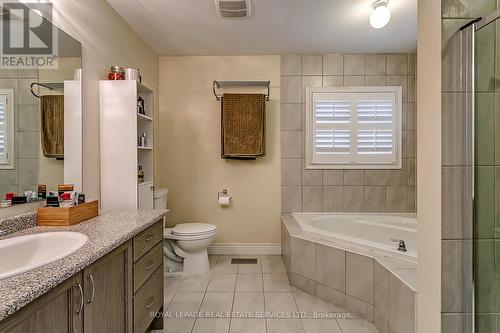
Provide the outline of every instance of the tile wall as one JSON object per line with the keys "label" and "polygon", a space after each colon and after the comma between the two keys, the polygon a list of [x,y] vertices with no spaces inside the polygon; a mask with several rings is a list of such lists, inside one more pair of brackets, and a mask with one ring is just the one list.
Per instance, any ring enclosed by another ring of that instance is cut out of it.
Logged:
{"label": "tile wall", "polygon": [[10,192],[23,192],[26,190],[35,190],[38,183],[40,139],[39,124],[39,100],[30,93],[30,84],[33,82],[38,82],[38,70],[0,70],[0,89],[13,88],[14,92],[15,135],[15,168],[12,170],[0,170],[0,198],[4,198],[5,193]]}
{"label": "tile wall", "polygon": [[[475,328],[478,333],[500,332],[500,244],[497,230],[500,206],[498,202],[500,191],[500,156],[496,142],[500,137],[495,134],[500,120],[498,90],[500,86],[496,77],[500,71],[500,55],[496,41],[500,32],[498,23],[493,23],[476,33],[476,66],[475,107],[475,168],[472,168],[471,150],[472,108],[466,97],[471,90],[471,82],[463,74],[467,64],[472,64],[462,51],[468,47],[464,33],[456,34],[459,28],[473,19],[490,14],[498,8],[497,0],[442,0],[442,30],[443,60],[442,83],[442,222],[442,333],[463,333],[472,331],[472,279],[475,274]],[[472,172],[475,172],[475,208],[472,212]],[[476,269],[473,274],[472,261]]]}
{"label": "tile wall", "polygon": [[[414,54],[347,54],[345,55],[282,55],[281,60],[281,106],[282,212],[412,212],[416,212],[416,111],[415,74],[416,58]],[[305,88],[309,86],[382,86],[386,85],[403,86],[403,168],[399,170],[305,170]]]}

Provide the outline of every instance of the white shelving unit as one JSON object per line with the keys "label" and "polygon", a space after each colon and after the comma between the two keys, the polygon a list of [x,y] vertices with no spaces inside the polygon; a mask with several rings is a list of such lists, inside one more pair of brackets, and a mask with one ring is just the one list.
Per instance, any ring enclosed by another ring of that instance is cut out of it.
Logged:
{"label": "white shelving unit", "polygon": [[[153,91],[135,80],[120,80],[116,81],[102,80],[100,84],[100,143],[101,165],[101,207],[105,209],[111,208],[116,209],[132,208],[147,209],[152,209],[154,200],[153,190],[154,178],[154,112],[153,105],[154,98]],[[139,97],[144,98],[145,110],[145,115],[137,113],[137,102]],[[142,133],[146,134],[147,141],[145,146],[138,146],[138,139]],[[138,183],[138,166],[142,166],[144,173],[144,182]]]}

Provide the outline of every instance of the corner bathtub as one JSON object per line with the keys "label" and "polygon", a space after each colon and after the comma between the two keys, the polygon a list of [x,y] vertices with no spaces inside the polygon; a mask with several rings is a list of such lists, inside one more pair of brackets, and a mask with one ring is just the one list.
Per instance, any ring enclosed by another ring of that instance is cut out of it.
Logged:
{"label": "corner bathtub", "polygon": [[[417,253],[416,249],[417,221],[415,214],[358,214],[336,213],[293,213],[292,215],[304,232],[311,233],[322,239],[340,242],[349,247],[354,246],[364,250],[381,254],[388,254],[413,260],[417,259]],[[397,250],[399,244],[390,240],[404,240],[408,252],[401,252]]]}

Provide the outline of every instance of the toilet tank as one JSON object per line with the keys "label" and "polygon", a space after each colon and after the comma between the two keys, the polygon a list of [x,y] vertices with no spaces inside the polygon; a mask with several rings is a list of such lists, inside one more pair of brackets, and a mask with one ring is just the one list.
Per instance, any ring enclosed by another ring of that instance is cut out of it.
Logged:
{"label": "toilet tank", "polygon": [[166,209],[167,207],[167,203],[168,189],[166,188],[156,188],[154,192],[154,209]]}

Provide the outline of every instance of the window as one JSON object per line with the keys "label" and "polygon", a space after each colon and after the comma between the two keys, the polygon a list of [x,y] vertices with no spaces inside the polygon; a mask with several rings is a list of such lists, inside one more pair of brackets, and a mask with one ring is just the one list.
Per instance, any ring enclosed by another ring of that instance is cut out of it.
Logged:
{"label": "window", "polygon": [[14,169],[14,120],[13,89],[0,89],[0,169]]}
{"label": "window", "polygon": [[401,169],[402,145],[402,87],[307,87],[306,108],[306,169]]}

